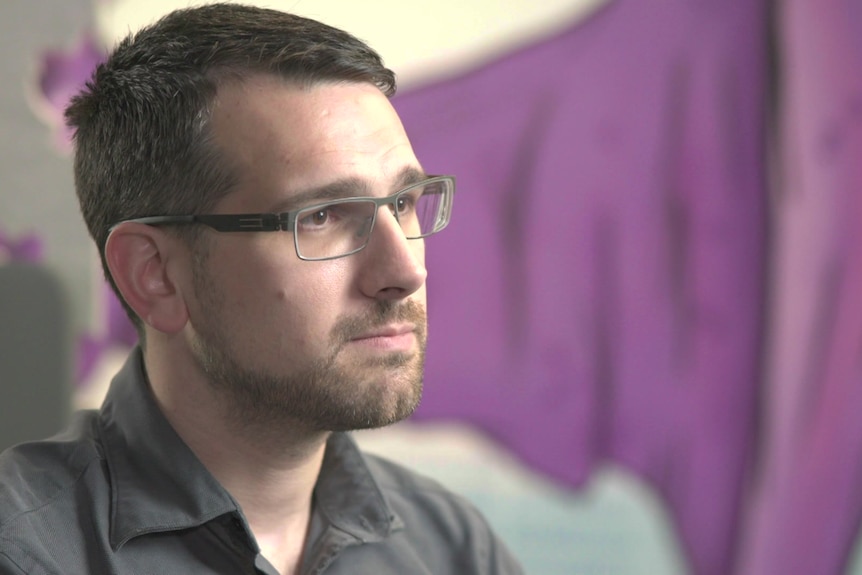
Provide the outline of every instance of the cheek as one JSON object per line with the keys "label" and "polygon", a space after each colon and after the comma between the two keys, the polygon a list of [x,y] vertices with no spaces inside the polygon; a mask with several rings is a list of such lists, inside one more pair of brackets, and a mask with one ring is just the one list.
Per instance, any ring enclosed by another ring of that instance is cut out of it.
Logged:
{"label": "cheek", "polygon": [[341,259],[321,262],[307,262],[299,261],[298,265],[283,268],[270,270],[267,281],[271,291],[285,308],[295,307],[308,308],[314,308],[319,312],[321,307],[332,307],[348,292],[348,271]]}
{"label": "cheek", "polygon": [[[267,296],[263,298],[266,308],[263,312],[280,323],[282,337],[292,349],[314,347],[322,342],[328,342],[329,334],[339,315],[347,311],[344,306],[348,296],[348,285],[346,268],[338,259],[330,262],[302,262],[289,271],[283,270],[278,274],[274,271],[268,282]],[[272,281],[277,276],[281,281]]]}

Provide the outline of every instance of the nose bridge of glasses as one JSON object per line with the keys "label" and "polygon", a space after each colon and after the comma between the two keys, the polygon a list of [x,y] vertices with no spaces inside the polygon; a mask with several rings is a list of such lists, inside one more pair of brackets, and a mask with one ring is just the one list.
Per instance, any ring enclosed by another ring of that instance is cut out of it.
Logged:
{"label": "nose bridge of glasses", "polygon": [[389,216],[393,217],[400,227],[401,223],[400,217],[397,208],[397,202],[400,197],[400,193],[396,195],[380,198],[376,201],[375,217],[371,220],[371,228],[369,232],[373,231],[376,221],[380,216],[379,211],[385,207]]}
{"label": "nose bridge of glasses", "polygon": [[354,234],[356,238],[364,238],[364,243],[368,242],[376,224],[379,214],[380,209],[388,206],[390,210],[391,215],[395,217],[396,221],[400,223],[396,207],[396,197],[386,197],[375,200],[363,199],[357,201],[357,205],[370,205],[373,201],[374,207],[370,210],[357,210],[357,213],[363,213],[362,217],[355,217],[356,227]]}

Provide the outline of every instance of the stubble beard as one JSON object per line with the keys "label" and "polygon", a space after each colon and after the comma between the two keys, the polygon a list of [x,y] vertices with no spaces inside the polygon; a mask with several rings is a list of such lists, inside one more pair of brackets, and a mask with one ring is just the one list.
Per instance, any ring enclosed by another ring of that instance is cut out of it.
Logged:
{"label": "stubble beard", "polygon": [[[382,427],[402,420],[412,414],[421,400],[426,342],[426,313],[423,305],[411,300],[401,301],[379,300],[364,314],[357,316],[342,316],[331,331],[327,355],[312,359],[301,369],[288,374],[274,374],[240,362],[228,338],[230,331],[220,320],[221,305],[210,284],[196,282],[202,287],[197,291],[201,307],[208,313],[197,328],[197,337],[193,344],[194,352],[214,391],[221,396],[234,424],[241,427],[263,427],[277,433],[280,428],[301,426],[308,431],[344,431]],[[417,349],[413,352],[395,352],[347,360],[342,352],[350,340],[379,326],[391,322],[405,322],[416,326]]]}

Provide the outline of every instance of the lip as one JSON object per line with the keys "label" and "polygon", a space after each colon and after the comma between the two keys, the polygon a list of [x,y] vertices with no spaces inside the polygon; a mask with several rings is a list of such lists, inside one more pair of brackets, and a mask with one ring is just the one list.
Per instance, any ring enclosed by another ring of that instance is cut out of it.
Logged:
{"label": "lip", "polygon": [[388,325],[379,327],[364,333],[350,340],[351,343],[384,350],[399,351],[407,351],[412,349],[415,345],[416,339],[415,326],[411,324],[399,324],[395,325]]}

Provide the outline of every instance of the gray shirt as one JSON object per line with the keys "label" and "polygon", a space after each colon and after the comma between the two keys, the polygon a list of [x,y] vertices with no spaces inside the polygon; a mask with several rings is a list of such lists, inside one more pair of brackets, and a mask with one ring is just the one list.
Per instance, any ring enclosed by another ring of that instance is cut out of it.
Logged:
{"label": "gray shirt", "polygon": [[[81,412],[67,431],[49,440],[18,445],[0,455],[0,574],[64,575],[135,574],[277,574],[262,555],[238,504],[198,460],[159,411],[144,376],[140,350],[136,348],[114,380],[101,410]],[[302,574],[433,574],[437,575],[518,574],[523,571],[472,504],[446,490],[437,483],[380,458],[361,453],[348,434],[333,434],[328,441],[321,472],[315,487],[312,520],[302,570]]]}

